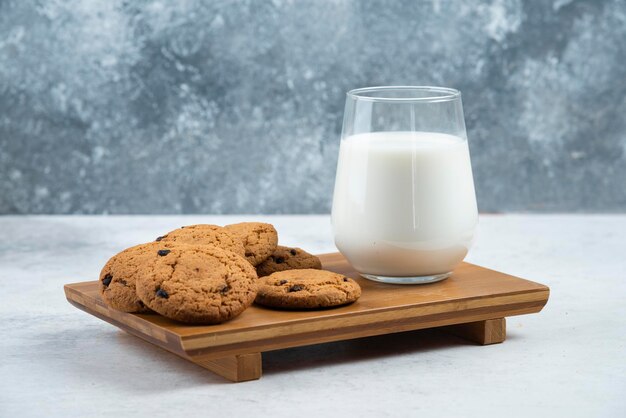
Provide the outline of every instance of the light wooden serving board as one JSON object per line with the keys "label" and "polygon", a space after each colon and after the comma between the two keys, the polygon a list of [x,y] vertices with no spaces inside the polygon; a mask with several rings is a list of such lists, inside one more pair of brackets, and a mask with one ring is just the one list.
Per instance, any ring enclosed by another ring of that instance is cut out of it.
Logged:
{"label": "light wooden serving board", "polygon": [[111,309],[104,304],[99,295],[97,281],[69,284],[64,287],[67,300],[75,306],[126,331],[234,381],[258,379],[261,375],[261,353],[266,351],[420,329],[446,326],[447,330],[482,344],[500,343],[505,339],[505,317],[539,312],[547,302],[550,289],[543,285],[467,263],[461,264],[447,280],[425,285],[393,285],[374,282],[360,277],[340,253],[319,255],[325,269],[341,273],[357,280],[362,288],[362,297],[352,305],[325,310],[309,311],[279,311],[253,305],[238,317],[223,324],[203,326],[182,324],[155,314],[130,314]]}

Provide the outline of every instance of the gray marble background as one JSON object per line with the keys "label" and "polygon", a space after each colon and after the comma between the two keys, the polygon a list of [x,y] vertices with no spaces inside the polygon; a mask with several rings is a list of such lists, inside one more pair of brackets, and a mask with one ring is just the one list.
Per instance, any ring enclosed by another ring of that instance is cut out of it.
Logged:
{"label": "gray marble background", "polygon": [[485,211],[531,211],[620,212],[626,210],[626,1],[582,1],[234,1],[0,1],[0,213],[325,213],[330,207],[345,91],[360,86],[402,84],[453,86],[462,90],[480,210]]}

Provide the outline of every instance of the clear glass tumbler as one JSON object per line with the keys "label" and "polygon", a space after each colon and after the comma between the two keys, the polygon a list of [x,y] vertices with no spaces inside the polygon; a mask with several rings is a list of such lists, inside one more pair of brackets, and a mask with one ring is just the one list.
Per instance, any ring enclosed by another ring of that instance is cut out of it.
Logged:
{"label": "clear glass tumbler", "polygon": [[437,87],[390,86],[356,89],[347,93],[332,210],[332,222],[336,246],[362,276],[376,281],[400,284],[429,283],[445,279],[468,253],[478,221],[478,213],[460,92],[454,89]]}

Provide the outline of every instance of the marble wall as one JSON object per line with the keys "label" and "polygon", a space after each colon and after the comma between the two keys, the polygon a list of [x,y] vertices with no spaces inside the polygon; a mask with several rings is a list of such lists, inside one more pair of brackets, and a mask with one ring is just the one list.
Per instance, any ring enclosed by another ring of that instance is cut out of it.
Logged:
{"label": "marble wall", "polygon": [[368,85],[442,85],[462,90],[480,210],[487,212],[528,211],[621,212],[626,211],[626,2],[617,0],[579,1],[558,0],[535,2],[518,0],[440,1],[279,0],[271,1],[0,1],[0,213],[325,213],[330,209],[345,91]]}

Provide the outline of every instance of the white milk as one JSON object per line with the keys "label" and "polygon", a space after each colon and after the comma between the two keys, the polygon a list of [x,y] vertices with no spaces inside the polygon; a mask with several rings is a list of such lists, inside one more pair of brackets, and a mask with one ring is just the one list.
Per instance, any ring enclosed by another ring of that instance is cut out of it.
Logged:
{"label": "white milk", "polygon": [[378,132],[350,136],[341,141],[332,212],[332,219],[336,246],[361,273],[390,276],[424,276],[450,272],[465,256],[471,244],[478,217],[467,139],[445,134],[428,132]]}

